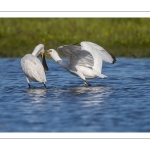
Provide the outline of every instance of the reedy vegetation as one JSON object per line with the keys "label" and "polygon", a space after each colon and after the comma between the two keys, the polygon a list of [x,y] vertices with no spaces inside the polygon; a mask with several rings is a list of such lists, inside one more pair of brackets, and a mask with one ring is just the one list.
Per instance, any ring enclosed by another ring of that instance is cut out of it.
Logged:
{"label": "reedy vegetation", "polygon": [[40,43],[42,43],[45,45],[45,49],[53,48],[54,49],[61,45],[80,43],[82,41],[90,41],[96,43],[100,45],[113,54],[118,57],[150,57],[150,18],[0,18],[0,57],[23,57],[24,55],[33,51],[34,47]]}

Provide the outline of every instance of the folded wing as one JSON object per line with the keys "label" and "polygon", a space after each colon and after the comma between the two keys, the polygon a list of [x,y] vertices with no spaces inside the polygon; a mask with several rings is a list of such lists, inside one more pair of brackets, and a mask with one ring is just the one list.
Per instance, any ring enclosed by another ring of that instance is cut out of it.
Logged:
{"label": "folded wing", "polygon": [[32,80],[36,82],[38,81],[39,82],[46,82],[46,78],[45,74],[44,69],[39,59],[29,54],[26,55],[26,56],[21,59],[21,65],[22,69],[27,77],[28,77]]}

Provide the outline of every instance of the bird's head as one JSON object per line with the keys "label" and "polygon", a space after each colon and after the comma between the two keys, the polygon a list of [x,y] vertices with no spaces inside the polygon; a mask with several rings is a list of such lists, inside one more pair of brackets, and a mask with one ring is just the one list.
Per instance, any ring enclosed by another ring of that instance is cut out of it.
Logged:
{"label": "bird's head", "polygon": [[56,61],[60,60],[60,58],[56,50],[52,49],[48,49],[50,50],[46,50],[46,53],[49,55]]}
{"label": "bird's head", "polygon": [[53,49],[48,49],[50,50],[46,50],[46,53],[50,55],[53,55],[57,52]]}

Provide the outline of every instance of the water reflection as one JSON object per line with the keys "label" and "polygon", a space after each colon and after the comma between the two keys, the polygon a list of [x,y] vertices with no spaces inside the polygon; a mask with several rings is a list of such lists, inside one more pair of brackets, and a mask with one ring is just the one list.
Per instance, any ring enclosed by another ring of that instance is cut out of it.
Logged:
{"label": "water reflection", "polygon": [[92,94],[105,94],[103,93],[107,94],[111,91],[113,91],[113,88],[112,87],[98,86],[94,86],[88,87],[84,86],[82,87],[78,87],[70,88],[70,90],[72,93],[81,94],[85,93]]}
{"label": "water reflection", "polygon": [[75,93],[88,93],[86,92],[91,93],[104,92],[106,88],[107,87],[101,86],[96,86],[94,87],[90,86],[92,87],[82,86],[84,87],[79,87],[71,88],[70,90]]}
{"label": "water reflection", "polygon": [[47,93],[47,89],[42,89],[38,88],[40,89],[28,89],[27,92],[28,94],[31,98],[32,99],[36,101],[36,102],[40,102],[44,99],[45,99]]}
{"label": "water reflection", "polygon": [[76,99],[82,102],[84,105],[85,106],[87,107],[96,105],[102,102],[104,99],[109,98],[110,94],[113,93],[114,89],[112,87],[100,86],[87,87],[83,86],[85,87],[80,87],[70,88],[70,92],[75,95]]}

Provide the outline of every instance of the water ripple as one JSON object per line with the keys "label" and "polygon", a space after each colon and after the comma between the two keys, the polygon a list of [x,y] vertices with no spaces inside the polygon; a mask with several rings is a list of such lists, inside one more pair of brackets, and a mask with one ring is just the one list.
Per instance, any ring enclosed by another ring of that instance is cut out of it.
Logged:
{"label": "water ripple", "polygon": [[149,132],[150,130],[149,124],[150,120],[149,116],[150,110],[150,103],[149,99],[150,95],[149,91],[150,89],[150,59],[117,58],[117,62],[113,66],[105,62],[103,66],[103,74],[108,75],[107,79],[96,78],[87,80],[93,85],[90,87],[84,86],[83,81],[79,78],[72,75],[59,66],[58,64],[51,60],[48,60],[48,65],[51,70],[46,73],[47,79],[47,89],[44,88],[43,84],[31,82],[31,89],[29,89],[24,75],[20,66],[20,59],[16,58],[12,59],[0,59],[1,66],[0,67],[0,76],[1,80],[0,87],[0,112],[1,116],[0,127],[0,132],[111,132]]}

